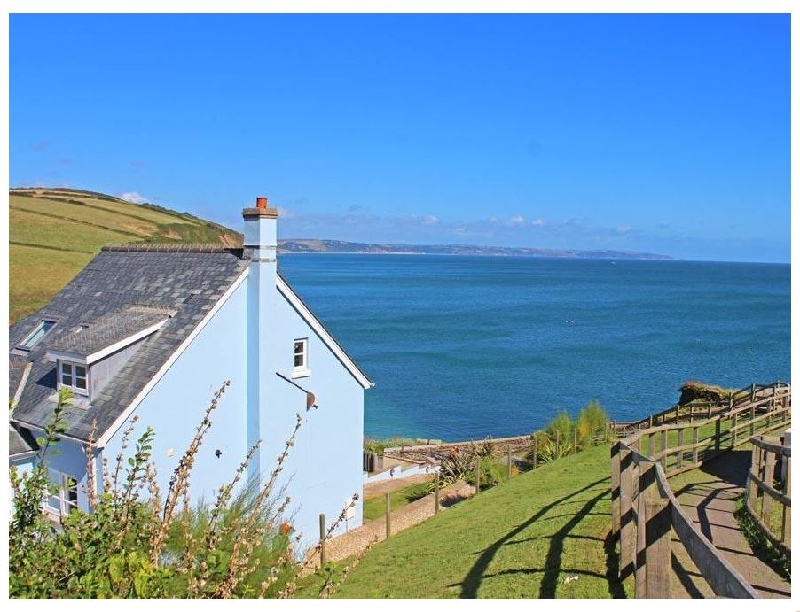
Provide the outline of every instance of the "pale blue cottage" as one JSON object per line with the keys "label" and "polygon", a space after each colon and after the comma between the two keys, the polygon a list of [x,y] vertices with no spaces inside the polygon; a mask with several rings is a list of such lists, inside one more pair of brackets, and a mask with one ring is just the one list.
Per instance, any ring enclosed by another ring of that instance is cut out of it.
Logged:
{"label": "pale blue cottage", "polygon": [[230,380],[193,468],[192,499],[212,502],[219,487],[229,482],[251,446],[262,441],[249,467],[248,477],[268,479],[300,415],[302,423],[280,481],[292,501],[289,511],[305,546],[313,545],[318,536],[320,513],[332,522],[355,493],[360,499],[337,531],[358,527],[362,521],[364,392],[373,384],[277,272],[277,210],[269,207],[266,198],[257,198],[257,207],[244,209],[244,247],[136,244],[104,248],[47,306],[10,327],[10,464],[29,465],[36,449],[34,440],[51,417],[59,388],[66,387],[75,393],[58,455],[49,459],[50,475],[60,490],[49,499],[48,510],[56,516],[87,505],[87,442],[95,441],[91,462],[101,488],[104,462],[112,466],[121,450],[123,434],[135,416],[134,440],[148,425],[156,429],[153,456],[162,493],[168,490],[170,477],[216,390]]}

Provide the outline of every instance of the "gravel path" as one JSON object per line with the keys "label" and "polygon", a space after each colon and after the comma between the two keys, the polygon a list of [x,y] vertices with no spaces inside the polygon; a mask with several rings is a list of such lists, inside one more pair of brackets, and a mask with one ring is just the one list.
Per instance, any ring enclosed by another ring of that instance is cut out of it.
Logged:
{"label": "gravel path", "polygon": [[[338,561],[360,553],[373,543],[386,539],[386,523],[385,516],[371,521],[367,521],[360,527],[333,538],[326,543],[326,561]],[[392,535],[422,522],[434,514],[434,493],[391,512],[390,522]],[[426,475],[390,480],[365,486],[364,494],[367,499],[429,479]],[[471,496],[475,487],[461,480],[440,491],[440,512],[457,502]],[[307,565],[313,569],[319,567],[319,561],[317,553],[313,553]]]}

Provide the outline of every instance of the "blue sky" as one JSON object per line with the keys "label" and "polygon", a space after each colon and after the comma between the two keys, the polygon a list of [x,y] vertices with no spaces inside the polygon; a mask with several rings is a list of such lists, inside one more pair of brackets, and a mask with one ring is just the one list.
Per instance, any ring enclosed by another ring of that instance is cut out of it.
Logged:
{"label": "blue sky", "polygon": [[153,202],[241,229],[241,209],[262,194],[280,208],[279,236],[422,244],[441,243],[648,251],[689,259],[789,262],[790,256],[790,18],[789,14],[497,15],[86,15],[10,14],[9,99],[10,186],[68,186]]}

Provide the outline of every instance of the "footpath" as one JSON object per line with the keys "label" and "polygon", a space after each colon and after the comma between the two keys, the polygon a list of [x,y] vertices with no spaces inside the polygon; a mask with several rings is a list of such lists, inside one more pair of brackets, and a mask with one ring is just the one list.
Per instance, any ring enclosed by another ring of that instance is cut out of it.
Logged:
{"label": "footpath", "polygon": [[[739,528],[738,522],[734,516],[737,498],[743,492],[752,456],[748,450],[736,450],[724,454],[697,469],[703,474],[700,482],[694,482],[674,491],[679,502],[704,536],[718,549],[722,552],[726,559],[763,598],[791,598],[791,585],[755,555]],[[688,592],[688,596],[704,596],[707,586],[698,584],[689,573],[681,576],[681,582]],[[676,554],[679,566],[683,556],[689,557],[679,545],[672,547],[682,549]],[[673,570],[676,570],[676,559],[673,559]]]}
{"label": "footpath", "polygon": [[[326,561],[339,561],[348,557],[359,554],[375,543],[386,539],[386,517],[367,521],[361,526],[331,539],[325,543]],[[391,536],[424,521],[435,513],[434,493],[393,511],[390,515]],[[405,478],[398,478],[366,484],[364,488],[364,500],[431,479],[429,475],[422,474]],[[440,512],[457,502],[473,495],[475,487],[463,481],[459,481],[445,488],[440,491]],[[312,570],[319,567],[319,555],[314,551],[309,559],[309,566]]]}

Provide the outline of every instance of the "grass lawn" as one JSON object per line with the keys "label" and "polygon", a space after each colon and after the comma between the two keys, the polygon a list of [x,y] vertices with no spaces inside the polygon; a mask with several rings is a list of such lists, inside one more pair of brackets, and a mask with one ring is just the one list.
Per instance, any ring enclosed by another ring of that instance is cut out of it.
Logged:
{"label": "grass lawn", "polygon": [[111,230],[120,230],[133,233],[145,237],[156,232],[159,225],[148,220],[139,219],[109,210],[83,205],[79,205],[56,199],[34,198],[20,198],[12,195],[10,201],[11,207],[17,210],[43,214],[52,218],[70,219],[78,222],[84,221],[98,225]]}
{"label": "grass lawn", "polygon": [[10,244],[9,249],[9,296],[10,302],[9,315],[11,320],[15,321],[45,305],[61,287],[71,280],[92,257],[93,253],[68,252]]}
{"label": "grass lawn", "polygon": [[[392,512],[412,502],[424,497],[428,494],[428,482],[423,482],[399,489],[390,493],[390,506]],[[364,500],[364,520],[373,520],[386,515],[386,503],[385,494]]]}
{"label": "grass lawn", "polygon": [[[622,585],[616,577],[617,557],[610,540],[610,470],[609,445],[592,448],[523,474],[448,509],[420,524],[376,545],[359,563],[335,592],[334,597],[349,598],[605,598],[631,596],[630,585]],[[300,596],[315,597],[323,579],[318,574],[300,584]]]}

